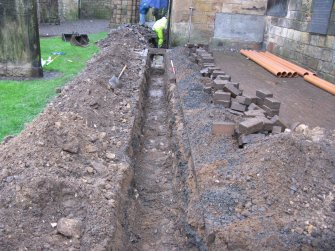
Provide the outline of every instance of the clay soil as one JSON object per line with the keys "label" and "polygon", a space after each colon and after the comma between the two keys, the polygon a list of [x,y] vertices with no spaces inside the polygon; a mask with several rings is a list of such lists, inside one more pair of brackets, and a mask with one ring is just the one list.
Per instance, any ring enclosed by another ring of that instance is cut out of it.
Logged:
{"label": "clay soil", "polygon": [[[185,47],[166,51],[151,50],[147,41],[151,38],[150,30],[136,26],[125,26],[111,32],[107,38],[99,43],[102,51],[90,61],[85,71],[67,85],[38,118],[33,121],[18,137],[8,137],[0,146],[0,250],[335,250],[335,132],[320,128],[300,130],[267,137],[242,149],[238,148],[235,137],[212,136],[211,129],[212,122],[218,120],[241,121],[241,117],[211,103],[211,96],[203,92],[203,85],[198,66],[188,58],[188,51]],[[114,90],[109,87],[108,80],[119,73],[125,64],[127,69],[121,79],[122,87]],[[177,84],[169,80],[172,76],[170,64],[172,58],[177,70]]]}

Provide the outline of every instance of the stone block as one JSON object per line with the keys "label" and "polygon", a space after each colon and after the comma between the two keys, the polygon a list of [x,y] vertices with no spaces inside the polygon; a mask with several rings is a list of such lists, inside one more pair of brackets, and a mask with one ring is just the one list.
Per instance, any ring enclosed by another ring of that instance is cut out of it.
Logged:
{"label": "stone block", "polygon": [[264,105],[264,99],[257,97],[256,98],[256,105],[257,105],[261,107]]}
{"label": "stone block", "polygon": [[197,50],[196,48],[196,54],[199,55],[203,53],[204,53],[208,52],[206,50],[202,48],[198,48]]}
{"label": "stone block", "polygon": [[261,107],[266,111],[266,115],[270,117],[272,117],[276,115],[279,115],[279,110],[277,109],[272,109],[264,105]]}
{"label": "stone block", "polygon": [[226,74],[224,75],[219,75],[215,78],[221,80],[231,81],[231,76]]}
{"label": "stone block", "polygon": [[225,84],[223,88],[224,91],[232,93],[231,94],[233,98],[234,96],[234,98],[241,95],[243,93],[240,90],[233,85],[227,84]]}
{"label": "stone block", "polygon": [[208,71],[210,75],[215,71],[221,71],[221,68],[215,66],[213,67],[208,67]]}
{"label": "stone block", "polygon": [[262,120],[263,124],[263,131],[271,132],[273,128],[273,122],[265,117],[258,117]]}
{"label": "stone block", "polygon": [[282,132],[287,128],[286,124],[280,119],[278,115],[273,116],[271,119],[271,123],[272,121],[273,126],[281,126],[282,128]]}
{"label": "stone block", "polygon": [[247,106],[251,104],[251,99],[245,96],[237,96],[236,98],[237,102],[239,102],[241,104],[247,105]]}
{"label": "stone block", "polygon": [[256,97],[260,98],[261,99],[265,99],[267,97],[273,97],[273,95],[270,91],[266,90],[256,90]]}
{"label": "stone block", "polygon": [[210,94],[212,93],[212,88],[207,86],[206,85],[203,89],[204,92]]}
{"label": "stone block", "polygon": [[203,77],[202,79],[201,77],[201,81],[204,86],[209,87],[213,87],[214,85],[214,81],[212,79],[205,77]]}
{"label": "stone block", "polygon": [[281,126],[273,126],[272,133],[273,134],[278,134],[282,132],[283,131]]}
{"label": "stone block", "polygon": [[213,103],[216,105],[223,105],[225,108],[229,108],[231,104],[231,102],[230,101],[220,100],[213,100]]}
{"label": "stone block", "polygon": [[268,107],[273,110],[279,110],[280,108],[281,103],[277,100],[273,98],[265,98],[264,101],[264,106]]}
{"label": "stone block", "polygon": [[209,69],[208,67],[204,67],[206,68],[202,68],[200,71],[200,74],[204,77],[209,77],[210,76]]}
{"label": "stone block", "polygon": [[263,122],[261,119],[257,118],[251,118],[241,122],[240,123],[238,127],[238,130],[240,134],[244,134],[246,135],[262,131],[263,127]]}
{"label": "stone block", "polygon": [[257,105],[255,103],[251,103],[248,107],[249,112],[250,111],[255,110],[260,110],[261,108]]}
{"label": "stone block", "polygon": [[215,79],[218,75],[225,75],[225,72],[221,70],[214,70],[211,76],[213,78],[211,79]]}
{"label": "stone block", "polygon": [[257,143],[258,142],[265,138],[265,135],[263,134],[255,134],[245,135],[243,134],[239,136],[238,141],[239,146],[242,147],[247,144]]}
{"label": "stone block", "polygon": [[212,131],[213,134],[216,135],[232,136],[234,133],[236,125],[234,122],[229,122],[223,121],[225,122],[213,122]]}
{"label": "stone block", "polygon": [[211,67],[215,67],[215,64],[213,63],[203,63],[203,67],[209,67],[207,68]]}
{"label": "stone block", "polygon": [[235,101],[232,101],[230,109],[231,108],[233,110],[237,111],[242,112],[246,111],[246,106]]}
{"label": "stone block", "polygon": [[217,90],[223,90],[226,85],[226,82],[222,80],[216,80],[218,79],[214,80],[214,82],[213,87]]}
{"label": "stone block", "polygon": [[212,56],[208,56],[206,57],[202,57],[201,60],[202,63],[214,63],[214,58]]}
{"label": "stone block", "polygon": [[246,111],[244,112],[244,116],[250,118],[260,117],[264,117],[265,115],[265,111],[262,109],[258,109],[260,110],[252,110]]}
{"label": "stone block", "polygon": [[224,92],[220,90],[219,90],[215,92],[213,96],[213,99],[216,100],[220,100],[229,101],[230,103],[231,99],[231,93],[227,92]]}

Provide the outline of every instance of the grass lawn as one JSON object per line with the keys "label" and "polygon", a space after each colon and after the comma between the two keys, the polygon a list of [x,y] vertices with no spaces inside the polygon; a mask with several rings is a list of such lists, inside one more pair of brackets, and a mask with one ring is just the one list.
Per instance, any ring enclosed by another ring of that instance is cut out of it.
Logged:
{"label": "grass lawn", "polygon": [[16,81],[0,80],[0,142],[8,135],[13,135],[17,134],[24,128],[24,124],[33,120],[44,108],[49,101],[56,95],[55,88],[62,86],[73,78],[85,67],[87,62],[93,55],[99,51],[98,47],[93,43],[107,36],[106,32],[101,33],[89,35],[90,43],[88,47],[79,47],[73,46],[69,43],[63,42],[60,37],[48,38],[40,38],[42,59],[47,59],[54,52],[64,52],[65,54],[58,57],[49,65],[44,67],[44,71],[54,71],[61,72],[63,76],[48,80],[39,79],[26,81]]}

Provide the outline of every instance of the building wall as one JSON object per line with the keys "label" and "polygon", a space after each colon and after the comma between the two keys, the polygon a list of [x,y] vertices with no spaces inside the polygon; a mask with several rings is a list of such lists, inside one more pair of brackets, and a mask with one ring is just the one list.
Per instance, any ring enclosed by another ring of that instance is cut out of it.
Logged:
{"label": "building wall", "polygon": [[[286,17],[267,17],[267,25],[264,43],[266,49],[278,55],[282,56],[303,66],[317,72],[317,74],[329,81],[335,82],[335,35],[321,35],[308,32],[312,16],[312,0],[291,0],[288,6],[288,12]],[[330,26],[333,27],[335,23],[335,5],[334,3],[330,22]]]}
{"label": "building wall", "polygon": [[[81,0],[81,11],[80,16],[85,19],[90,18],[105,19],[109,19],[111,18],[113,2],[116,2],[112,0]],[[121,1],[120,1],[118,2],[123,2]]]}
{"label": "building wall", "polygon": [[43,75],[40,59],[40,50],[38,26],[37,13],[37,5],[35,0],[2,0],[0,7],[0,76],[25,77],[38,77]]}
{"label": "building wall", "polygon": [[112,0],[111,19],[111,26],[115,26],[120,24],[129,23],[138,23],[139,19],[139,10],[140,0]]}
{"label": "building wall", "polygon": [[70,20],[77,20],[79,17],[79,0],[58,0],[59,2],[59,9],[60,17],[61,21]]}
{"label": "building wall", "polygon": [[267,1],[265,0],[244,1],[240,0],[193,0],[178,1],[174,0],[171,20],[172,40],[172,45],[175,45],[184,43],[188,40],[189,22],[189,13],[190,15],[189,7],[193,6],[194,8],[192,19],[191,32],[191,37],[189,41],[199,43],[208,43],[214,35],[214,29],[216,13],[232,13],[256,15],[265,15]]}
{"label": "building wall", "polygon": [[39,0],[37,1],[38,7],[38,19],[40,23],[58,24],[60,23],[59,6],[58,0]]}

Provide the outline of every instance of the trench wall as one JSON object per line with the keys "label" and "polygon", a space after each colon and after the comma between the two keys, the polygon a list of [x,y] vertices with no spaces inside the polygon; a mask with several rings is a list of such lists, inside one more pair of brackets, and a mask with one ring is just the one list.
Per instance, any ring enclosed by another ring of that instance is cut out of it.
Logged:
{"label": "trench wall", "polygon": [[37,6],[35,0],[5,0],[1,2],[0,9],[0,76],[21,77],[39,77],[43,75],[40,59],[40,50],[39,35],[37,17]]}

